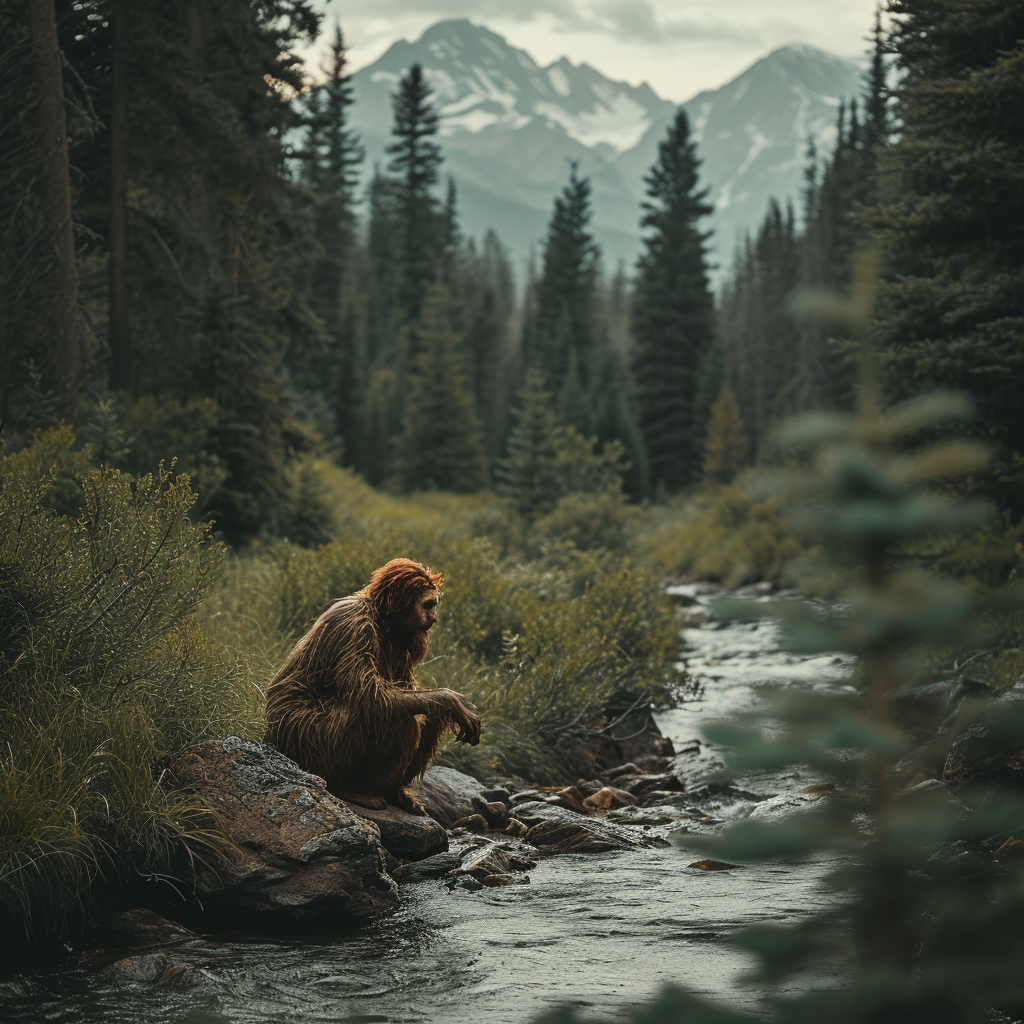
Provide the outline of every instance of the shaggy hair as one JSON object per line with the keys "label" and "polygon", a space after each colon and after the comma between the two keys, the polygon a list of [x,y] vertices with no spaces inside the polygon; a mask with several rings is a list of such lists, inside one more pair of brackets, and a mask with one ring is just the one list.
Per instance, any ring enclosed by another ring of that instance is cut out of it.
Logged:
{"label": "shaggy hair", "polygon": [[424,593],[440,590],[443,576],[407,559],[396,559],[372,573],[366,588],[332,603],[295,646],[268,688],[266,740],[309,772],[322,776],[333,793],[361,792],[391,795],[426,771],[445,728],[464,726],[468,709],[451,690],[420,691],[412,667],[426,655],[426,633],[410,626],[410,614]]}

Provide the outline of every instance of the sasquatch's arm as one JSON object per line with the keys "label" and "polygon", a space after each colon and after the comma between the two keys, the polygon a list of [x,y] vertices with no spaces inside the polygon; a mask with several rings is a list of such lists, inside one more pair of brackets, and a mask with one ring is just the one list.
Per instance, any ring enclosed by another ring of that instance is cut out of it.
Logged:
{"label": "sasquatch's arm", "polygon": [[393,713],[400,717],[415,715],[424,715],[440,729],[451,727],[460,741],[476,745],[480,740],[481,720],[475,706],[462,695],[453,690],[446,688],[431,690],[410,689],[382,682],[389,692],[386,699],[391,703]]}

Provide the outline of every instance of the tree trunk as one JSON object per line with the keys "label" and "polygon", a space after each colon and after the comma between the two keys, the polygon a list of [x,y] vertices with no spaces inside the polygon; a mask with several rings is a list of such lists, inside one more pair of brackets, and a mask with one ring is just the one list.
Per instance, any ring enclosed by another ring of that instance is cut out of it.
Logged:
{"label": "tree trunk", "polygon": [[127,0],[113,0],[113,40],[110,133],[111,161],[109,226],[109,344],[111,356],[109,378],[111,389],[126,389],[132,385],[132,355],[128,309],[127,266],[127,80],[126,71],[127,49]]}
{"label": "tree trunk", "polygon": [[68,145],[61,65],[53,0],[29,0],[28,8],[34,82],[38,97],[39,142],[38,193],[41,214],[52,255],[50,270],[52,302],[40,312],[46,321],[43,332],[48,344],[48,375],[61,404],[62,413],[70,418],[76,404],[81,361],[81,326],[77,297],[77,276],[71,207],[71,194],[68,163]]}

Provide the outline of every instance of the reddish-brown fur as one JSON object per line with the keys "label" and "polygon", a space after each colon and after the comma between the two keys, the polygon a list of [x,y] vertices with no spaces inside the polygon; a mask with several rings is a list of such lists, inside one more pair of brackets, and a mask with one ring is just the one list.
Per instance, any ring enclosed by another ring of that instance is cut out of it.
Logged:
{"label": "reddish-brown fur", "polygon": [[444,729],[454,728],[460,740],[472,743],[479,741],[480,720],[473,705],[451,689],[420,690],[412,669],[427,654],[427,633],[416,626],[416,607],[424,597],[439,596],[443,576],[407,559],[395,559],[375,571],[364,589],[332,603],[295,646],[267,690],[267,740],[302,767],[325,778],[332,793],[347,796],[369,793],[408,807],[410,799],[404,788],[428,768]]}

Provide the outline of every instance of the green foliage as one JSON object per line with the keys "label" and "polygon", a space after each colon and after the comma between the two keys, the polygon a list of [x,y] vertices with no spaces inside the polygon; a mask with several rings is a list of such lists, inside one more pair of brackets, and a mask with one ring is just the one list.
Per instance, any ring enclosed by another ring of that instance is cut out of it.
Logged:
{"label": "green foliage", "polygon": [[704,446],[704,475],[711,480],[728,485],[745,465],[748,445],[735,397],[730,389],[724,388],[712,408]]}
{"label": "green foliage", "polygon": [[899,0],[890,5],[895,16],[891,41],[904,75],[898,93],[901,137],[882,166],[892,183],[872,214],[884,248],[888,278],[881,295],[879,334],[887,391],[897,399],[930,387],[961,387],[976,399],[980,415],[973,432],[997,445],[994,472],[981,484],[1018,516],[1024,508],[1024,478],[1019,465],[1024,446],[1024,425],[1018,403],[1024,372],[1020,340],[1024,324],[1024,284],[1022,280],[1024,204],[1020,182],[1024,167],[1024,129],[1016,110],[1023,64],[1024,12],[1017,6],[990,0],[971,4],[969,17],[960,3]]}
{"label": "green foliage", "polygon": [[556,501],[560,483],[558,475],[557,421],[551,407],[551,397],[545,386],[543,375],[537,370],[528,371],[522,390],[518,393],[519,407],[513,411],[513,425],[508,438],[506,458],[498,463],[496,471],[498,491],[509,499],[517,512],[530,522],[551,509]]}
{"label": "green foliage", "polygon": [[487,462],[481,431],[459,357],[460,338],[452,329],[451,297],[443,286],[437,286],[427,299],[420,336],[420,350],[415,359],[406,402],[403,432],[398,439],[397,456],[398,475],[401,488],[406,491],[436,489],[464,493],[482,489],[487,483]]}
{"label": "green foliage", "polygon": [[647,530],[637,543],[637,555],[665,576],[687,575],[720,581],[731,586],[763,580],[779,583],[789,582],[786,568],[802,548],[781,514],[779,502],[772,500],[756,500],[738,486],[714,486],[697,493],[680,504],[673,505],[660,512],[661,521]]}
{"label": "green foliage", "polygon": [[170,395],[145,394],[131,400],[123,396],[118,407],[119,423],[129,443],[129,451],[124,461],[125,468],[137,475],[143,473],[146,467],[173,462],[177,471],[188,474],[192,486],[199,496],[196,509],[200,514],[216,504],[227,475],[220,458],[215,451],[213,433],[218,423],[218,406],[212,398],[194,398],[182,401]]}
{"label": "green foliage", "polygon": [[536,305],[529,334],[531,346],[523,351],[524,364],[541,370],[567,413],[578,418],[562,420],[590,432],[589,411],[579,403],[570,400],[569,391],[578,386],[585,396],[589,391],[597,353],[595,301],[599,267],[599,252],[590,230],[591,211],[589,179],[578,177],[577,166],[572,164],[568,183],[555,201],[544,244],[542,273],[537,284]]}
{"label": "green foliage", "polygon": [[597,437],[585,437],[572,427],[559,426],[551,407],[551,398],[538,371],[530,371],[520,394],[520,407],[513,413],[514,424],[509,437],[507,455],[497,466],[498,490],[532,529],[533,540],[552,539],[573,543],[582,550],[601,546],[614,551],[624,551],[627,529],[635,513],[626,507],[622,481],[629,468],[621,442],[612,441],[599,448]]}
{"label": "green foliage", "polygon": [[707,189],[698,189],[699,160],[685,111],[681,106],[658,149],[658,160],[645,178],[647,199],[643,202],[644,253],[640,256],[632,321],[634,339],[633,364],[640,419],[653,485],[675,492],[699,475],[699,433],[702,425],[696,421],[695,410],[700,362],[714,339],[714,307],[709,285],[705,247],[707,236],[698,225],[712,211],[706,200]]}
{"label": "green foliage", "polygon": [[26,931],[36,938],[59,936],[73,921],[90,883],[102,877],[109,885],[137,871],[171,873],[181,869],[180,856],[186,847],[199,851],[217,841],[201,808],[161,789],[158,768],[172,753],[188,743],[226,730],[243,731],[255,720],[260,694],[242,684],[223,652],[209,640],[196,619],[196,608],[215,580],[223,552],[209,540],[208,528],[191,524],[186,516],[195,499],[187,478],[163,471],[136,479],[104,466],[81,477],[81,510],[71,517],[53,510],[47,502],[55,480],[75,462],[72,431],[62,428],[41,434],[30,447],[0,459],[0,694],[5,711],[0,779],[0,914],[6,930]]}
{"label": "green foliage", "polygon": [[434,255],[442,234],[440,211],[431,191],[438,181],[438,170],[443,159],[440,147],[433,139],[438,130],[438,114],[431,101],[432,91],[419,64],[412,64],[402,78],[393,99],[394,122],[392,128],[393,142],[386,148],[391,157],[388,167],[395,192],[400,239],[399,244],[400,302],[408,322],[416,323],[420,317],[429,287],[435,275]]}

